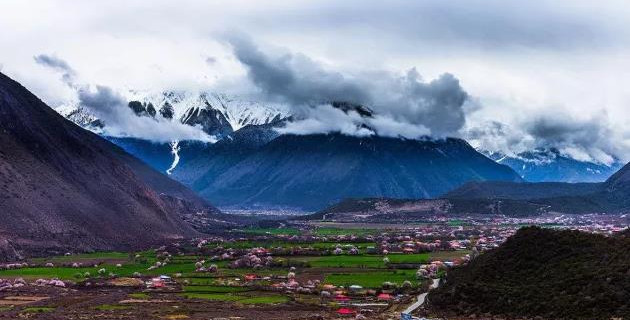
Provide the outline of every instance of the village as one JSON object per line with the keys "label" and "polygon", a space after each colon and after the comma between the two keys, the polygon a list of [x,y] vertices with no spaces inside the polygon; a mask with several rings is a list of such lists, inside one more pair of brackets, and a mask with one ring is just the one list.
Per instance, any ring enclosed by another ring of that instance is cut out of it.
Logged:
{"label": "village", "polygon": [[252,319],[254,314],[265,319],[331,319],[342,318],[365,319],[413,319],[429,289],[436,286],[449,269],[465,264],[484,252],[497,247],[524,225],[537,224],[554,228],[584,229],[590,232],[611,233],[622,230],[625,222],[597,216],[565,216],[531,218],[463,217],[413,223],[408,225],[348,224],[333,222],[283,222],[273,227],[251,227],[231,230],[222,235],[177,242],[141,252],[66,253],[60,256],[28,259],[20,262],[0,265],[0,319],[30,318],[37,319],[54,319],[56,314],[63,314],[65,319],[81,319],[87,315],[107,319],[124,319],[140,316],[159,319],[216,319],[231,318]]}

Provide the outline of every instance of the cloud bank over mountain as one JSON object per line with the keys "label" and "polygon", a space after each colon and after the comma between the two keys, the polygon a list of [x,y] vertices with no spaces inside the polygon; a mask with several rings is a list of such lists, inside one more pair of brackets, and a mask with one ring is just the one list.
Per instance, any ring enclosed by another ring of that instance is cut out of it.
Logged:
{"label": "cloud bank over mountain", "polygon": [[[77,88],[68,87],[67,82],[108,85],[115,93],[131,90],[208,90],[240,94],[263,94],[266,98],[293,104],[296,112],[310,115],[309,121],[287,128],[293,132],[348,131],[354,134],[372,134],[366,130],[389,136],[457,135],[484,147],[511,153],[526,147],[558,145],[564,152],[600,161],[614,157],[630,161],[630,114],[627,110],[630,100],[626,84],[630,81],[630,45],[630,6],[624,0],[603,0],[594,5],[588,0],[534,0],[530,2],[494,0],[446,1],[441,0],[376,2],[357,1],[311,1],[303,0],[260,2],[241,0],[226,2],[183,0],[176,5],[166,0],[134,3],[132,11],[124,0],[51,0],[34,5],[20,0],[0,1],[0,29],[12,31],[0,33],[0,45],[8,49],[0,58],[3,71],[21,82],[54,107],[77,97]],[[342,99],[368,104],[381,118],[359,119],[349,114],[326,110],[326,99]],[[226,44],[226,30],[238,30],[252,38],[233,36]],[[31,58],[44,52],[54,54],[38,57],[38,64]],[[57,73],[46,70],[39,65],[50,65]],[[609,135],[607,144],[598,137]],[[498,123],[504,132],[496,135]],[[64,64],[58,56],[73,63]],[[59,73],[66,80],[58,82]],[[338,124],[329,123],[336,116]]]}
{"label": "cloud bank over mountain", "polygon": [[161,143],[182,140],[194,140],[208,142],[215,142],[216,138],[207,134],[199,127],[186,125],[176,121],[170,121],[159,116],[154,118],[136,116],[128,106],[128,101],[119,93],[107,86],[78,83],[76,73],[65,60],[51,55],[41,54],[34,57],[37,63],[60,73],[63,82],[76,91],[78,105],[88,110],[105,124],[103,130],[106,135],[114,137],[133,137]]}
{"label": "cloud bank over mountain", "polygon": [[600,163],[609,165],[617,161],[627,161],[630,157],[630,140],[620,134],[621,130],[617,129],[610,123],[608,115],[604,112],[595,117],[579,118],[565,111],[558,111],[555,115],[545,114],[530,115],[526,118],[521,119],[512,126],[496,121],[490,121],[462,130],[462,136],[466,137],[473,145],[482,149],[494,152],[500,152],[513,156],[519,153],[539,148],[549,149],[554,148],[576,160]]}
{"label": "cloud bank over mountain", "polygon": [[[246,67],[249,80],[264,94],[271,99],[278,99],[289,104],[295,108],[295,113],[305,120],[299,120],[285,129],[285,133],[318,133],[334,131],[360,135],[368,134],[366,126],[373,128],[375,133],[387,136],[400,136],[408,138],[417,138],[424,135],[431,135],[435,137],[454,136],[465,123],[464,105],[467,101],[468,95],[455,76],[446,73],[431,81],[425,81],[414,67],[402,75],[382,70],[353,74],[329,70],[322,64],[303,54],[287,52],[274,56],[263,51],[248,37],[240,34],[227,36],[227,40],[234,50],[235,57]],[[366,106],[373,110],[375,114],[374,118],[363,118],[352,112],[336,112],[325,105],[332,102],[345,102]]]}

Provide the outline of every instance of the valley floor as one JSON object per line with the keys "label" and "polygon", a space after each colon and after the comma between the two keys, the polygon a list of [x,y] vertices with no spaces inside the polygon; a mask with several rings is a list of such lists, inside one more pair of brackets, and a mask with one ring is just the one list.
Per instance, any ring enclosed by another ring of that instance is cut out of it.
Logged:
{"label": "valley floor", "polygon": [[[444,217],[402,224],[323,222],[286,222],[273,227],[252,227],[230,231],[225,235],[183,241],[146,251],[130,253],[117,252],[75,253],[51,257],[30,259],[22,262],[0,265],[0,319],[259,319],[337,319],[341,317],[376,319],[396,319],[453,266],[465,264],[476,254],[497,247],[523,225],[538,223],[551,228],[587,228],[582,222],[590,220],[590,232],[607,233],[620,228],[605,217],[606,224],[592,223],[593,216],[570,219],[551,217],[528,220],[492,217]],[[422,306],[412,314],[421,312]]]}

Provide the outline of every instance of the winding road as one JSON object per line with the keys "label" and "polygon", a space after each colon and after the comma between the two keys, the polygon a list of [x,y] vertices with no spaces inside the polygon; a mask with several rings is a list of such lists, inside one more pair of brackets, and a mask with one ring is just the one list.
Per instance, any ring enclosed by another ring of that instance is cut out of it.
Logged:
{"label": "winding road", "polygon": [[[427,294],[428,296],[428,291],[424,293],[420,294],[417,301],[411,305],[404,311],[403,310],[403,314],[410,314],[418,308],[423,304],[424,304]],[[439,287],[440,279],[433,279],[433,282],[430,287],[429,290]]]}

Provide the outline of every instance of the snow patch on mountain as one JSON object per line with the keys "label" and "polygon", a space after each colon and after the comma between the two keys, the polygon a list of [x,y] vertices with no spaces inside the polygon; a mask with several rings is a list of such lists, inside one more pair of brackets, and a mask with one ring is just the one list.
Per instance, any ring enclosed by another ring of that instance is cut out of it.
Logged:
{"label": "snow patch on mountain", "polygon": [[71,121],[82,127],[99,134],[102,133],[104,123],[99,119],[77,103],[75,102],[71,102],[64,104],[57,107],[55,109],[59,114]]}
{"label": "snow patch on mountain", "polygon": [[[219,137],[224,137],[241,128],[248,125],[263,125],[287,118],[291,116],[289,105],[270,103],[264,103],[248,100],[238,96],[202,91],[165,91],[161,92],[132,90],[123,94],[127,101],[132,102],[136,101],[141,103],[135,103],[141,108],[150,108],[153,112],[136,113],[137,116],[152,116],[172,121],[176,121],[193,126],[200,126],[208,134]],[[88,110],[75,101],[69,101],[55,108],[55,110],[68,119],[85,128],[98,133],[103,133],[103,127],[107,125]]]}
{"label": "snow patch on mountain", "polygon": [[480,150],[479,151],[500,164],[509,166],[525,179],[530,182],[552,182],[552,181],[577,183],[578,182],[600,182],[605,180],[618,170],[622,165],[618,160],[610,165],[606,164],[579,160],[575,159],[569,155],[563,154],[558,150],[554,148],[542,149],[543,148],[512,155],[508,155],[500,153]]}
{"label": "snow patch on mountain", "polygon": [[173,119],[182,119],[187,115],[197,113],[203,109],[213,109],[219,111],[229,123],[233,130],[235,131],[249,124],[256,125],[265,124],[291,116],[289,106],[283,104],[269,103],[263,103],[249,100],[236,96],[219,93],[207,92],[179,91],[151,92],[130,91],[128,98],[131,101],[135,100],[146,103],[152,103],[159,111],[165,106],[171,106],[174,112]]}
{"label": "snow patch on mountain", "polygon": [[166,170],[167,175],[171,175],[173,171],[177,166],[180,160],[179,152],[180,150],[179,143],[180,142],[176,140],[170,143],[171,149],[171,153],[172,153],[174,157],[173,162],[170,167]]}

